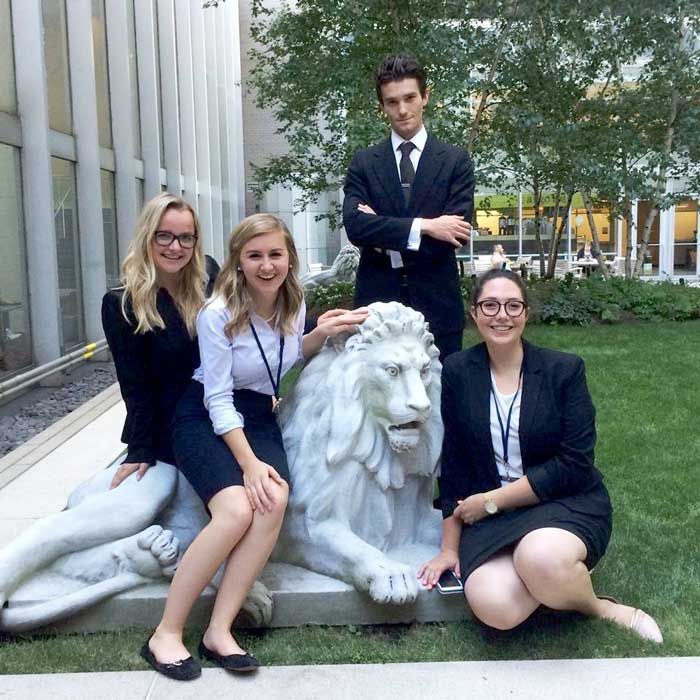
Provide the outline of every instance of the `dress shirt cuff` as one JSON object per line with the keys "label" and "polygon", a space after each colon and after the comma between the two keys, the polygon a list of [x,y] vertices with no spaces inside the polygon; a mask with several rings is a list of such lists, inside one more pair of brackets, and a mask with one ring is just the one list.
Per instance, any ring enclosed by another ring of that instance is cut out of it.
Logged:
{"label": "dress shirt cuff", "polygon": [[210,405],[208,409],[214,432],[217,435],[222,435],[234,429],[244,427],[244,420],[242,415],[231,406],[226,408],[220,407],[214,407]]}
{"label": "dress shirt cuff", "polygon": [[412,222],[407,244],[407,249],[413,251],[418,251],[420,247],[421,241],[422,218],[414,218]]}

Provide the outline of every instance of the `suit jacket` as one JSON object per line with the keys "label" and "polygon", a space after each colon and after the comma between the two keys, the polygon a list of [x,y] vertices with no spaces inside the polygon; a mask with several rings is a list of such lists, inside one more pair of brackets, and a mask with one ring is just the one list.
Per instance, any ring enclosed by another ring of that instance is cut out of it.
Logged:
{"label": "suit jacket", "polygon": [[[603,477],[594,465],[594,450],[596,439],[595,410],[587,387],[583,360],[578,356],[538,347],[524,341],[523,377],[519,427],[519,435],[524,473],[540,501],[560,500],[574,510],[597,515],[610,514],[610,506],[606,489],[600,487]],[[495,460],[490,428],[490,368],[486,346],[484,343],[447,357],[442,375],[442,415],[445,427],[440,484],[443,517],[451,515],[459,499],[498,488],[501,484]]]}
{"label": "suit jacket", "polygon": [[[413,219],[417,217],[434,218],[444,214],[458,214],[468,220],[472,218],[474,181],[472,162],[466,153],[429,135],[417,169],[408,207],[405,203],[390,138],[355,154],[349,167],[344,189],[343,220],[349,240],[362,249],[356,280],[355,304],[363,305],[376,301],[401,300],[401,288],[404,274],[407,282],[411,305],[424,314],[433,332],[446,333],[461,330],[465,324],[454,246],[424,235],[418,251],[409,251],[406,247]],[[404,270],[392,269],[388,256],[376,248],[402,252]],[[378,215],[364,214],[356,209],[359,203],[369,204]]]}
{"label": "suit jacket", "polygon": [[199,366],[199,353],[197,340],[190,337],[174,302],[166,290],[160,289],[157,296],[157,308],[165,323],[165,328],[141,334],[134,334],[135,323],[128,303],[127,308],[130,321],[126,320],[121,310],[122,290],[112,290],[104,296],[102,304],[102,320],[106,338],[114,359],[121,393],[126,405],[127,414],[121,438],[128,446],[127,462],[141,462],[154,463],[156,459],[175,464],[171,441],[172,425],[176,403],[188,385],[194,371]]}

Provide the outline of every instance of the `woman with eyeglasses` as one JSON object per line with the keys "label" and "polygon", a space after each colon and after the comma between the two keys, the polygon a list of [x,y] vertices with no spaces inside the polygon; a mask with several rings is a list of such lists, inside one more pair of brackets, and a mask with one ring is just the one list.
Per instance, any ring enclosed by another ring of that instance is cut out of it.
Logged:
{"label": "woman with eyeglasses", "polygon": [[139,217],[135,233],[122,266],[122,287],[107,292],[102,301],[102,320],[106,338],[113,356],[121,392],[128,411],[121,439],[128,445],[127,456],[110,483],[112,489],[136,472],[135,479],[140,480],[149,468],[158,462],[175,467],[171,436],[176,403],[186,388],[199,361],[195,321],[204,300],[205,288],[204,260],[196,214],[191,206],[180,198],[164,192],[147,202]]}
{"label": "woman with eyeglasses", "polygon": [[441,553],[421,566],[417,574],[427,588],[435,586],[442,573],[451,569],[464,583],[465,598],[476,617],[489,626],[503,630],[514,628],[528,618],[540,605],[559,610],[571,610],[612,621],[653,642],[662,643],[662,635],[655,621],[643,611],[595,594],[589,573],[604,554],[611,535],[612,509],[601,473],[594,467],[595,411],[586,383],[584,364],[580,357],[531,345],[522,338],[528,317],[527,293],[521,278],[508,270],[492,269],[477,279],[471,298],[471,315],[484,342],[448,358],[442,372],[442,415],[445,428],[440,484],[443,525]]}

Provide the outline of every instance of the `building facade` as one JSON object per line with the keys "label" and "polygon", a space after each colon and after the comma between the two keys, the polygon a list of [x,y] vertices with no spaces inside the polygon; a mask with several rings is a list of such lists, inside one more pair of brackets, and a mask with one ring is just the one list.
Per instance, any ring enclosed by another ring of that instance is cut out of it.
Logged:
{"label": "building facade", "polygon": [[0,359],[0,378],[50,361],[103,337],[99,312],[103,293],[118,283],[120,260],[124,257],[142,203],[163,190],[181,195],[195,206],[200,216],[206,251],[221,262],[228,233],[245,213],[245,194],[238,1],[230,0],[203,11],[201,0],[0,0]]}

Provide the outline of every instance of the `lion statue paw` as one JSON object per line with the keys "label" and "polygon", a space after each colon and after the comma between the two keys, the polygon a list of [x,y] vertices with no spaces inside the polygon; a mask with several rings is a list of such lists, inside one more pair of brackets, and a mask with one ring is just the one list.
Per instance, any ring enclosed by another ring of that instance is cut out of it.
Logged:
{"label": "lion statue paw", "polygon": [[255,626],[268,626],[272,619],[273,605],[273,599],[267,587],[259,581],[256,580],[250,590],[242,606],[242,610],[251,620]]}
{"label": "lion statue paw", "polygon": [[134,537],[117,542],[112,553],[113,558],[117,561],[120,570],[134,572],[148,578],[157,579],[163,577],[172,578],[177,565],[179,549],[179,542],[172,532],[164,529],[158,525],[152,525]]}
{"label": "lion statue paw", "polygon": [[375,566],[367,575],[365,579],[368,585],[368,592],[371,598],[376,602],[384,604],[405,604],[415,601],[419,590],[415,572],[408,566],[402,563],[388,560]]}

